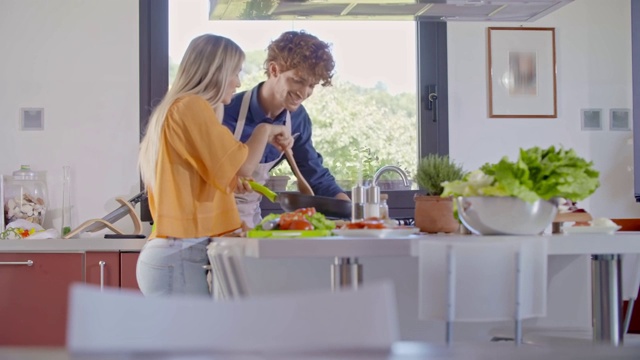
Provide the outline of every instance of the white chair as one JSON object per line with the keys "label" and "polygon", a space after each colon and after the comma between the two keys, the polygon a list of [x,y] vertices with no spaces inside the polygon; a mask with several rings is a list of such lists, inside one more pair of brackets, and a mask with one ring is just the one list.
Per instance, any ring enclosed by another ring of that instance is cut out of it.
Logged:
{"label": "white chair", "polygon": [[249,296],[250,290],[245,268],[243,261],[244,253],[244,241],[240,238],[228,238],[230,239],[220,240],[210,243],[207,251],[211,266],[211,288],[214,299],[219,300],[230,300]]}
{"label": "white chair", "polygon": [[268,296],[257,296],[233,301],[215,302],[197,297],[180,297],[150,298],[131,292],[106,289],[101,293],[98,287],[80,284],[71,288],[67,336],[67,349],[74,353],[111,352],[199,353],[274,354],[356,349],[369,350],[389,350],[398,339],[398,324],[394,289],[391,282],[370,283],[356,291],[343,291],[334,293],[329,290]]}
{"label": "white chair", "polygon": [[543,238],[524,240],[514,237],[494,238],[490,240],[470,235],[468,239],[432,240],[424,240],[419,242],[419,317],[424,320],[441,320],[446,322],[446,343],[451,343],[453,334],[453,322],[514,321],[516,344],[520,344],[522,339],[521,323],[522,319],[545,316],[546,310],[547,248],[547,240]]}

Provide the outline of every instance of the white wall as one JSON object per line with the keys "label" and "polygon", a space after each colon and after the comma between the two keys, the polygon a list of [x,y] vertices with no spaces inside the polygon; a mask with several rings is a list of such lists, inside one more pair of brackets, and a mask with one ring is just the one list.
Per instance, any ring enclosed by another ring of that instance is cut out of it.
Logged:
{"label": "white wall", "polygon": [[[632,108],[631,82],[631,51],[630,0],[576,0],[544,18],[532,23],[448,23],[450,155],[464,164],[467,169],[474,169],[487,162],[494,162],[506,155],[514,160],[520,147],[560,145],[574,149],[583,157],[594,161],[595,166],[601,173],[601,187],[587,201],[580,203],[596,216],[615,217],[640,217],[640,206],[636,204],[633,197],[632,148],[630,141],[632,132],[608,131],[609,108]],[[492,119],[487,116],[487,92],[486,29],[490,26],[556,27],[558,119]],[[582,108],[603,108],[605,130],[601,131],[581,131],[580,112]]]}
{"label": "white wall", "polygon": [[[72,166],[72,201],[75,205],[72,215],[75,225],[89,218],[101,217],[118,206],[114,200],[116,196],[130,197],[138,192],[138,175],[136,161],[139,126],[138,2],[130,0],[2,0],[0,6],[0,134],[0,174],[9,174],[24,164],[30,164],[33,169],[46,172],[51,208],[44,225],[60,227],[60,212],[62,193],[62,165]],[[19,111],[20,107],[43,107],[45,115],[45,131],[19,131]],[[125,229],[131,228],[129,222],[123,220],[119,226]]]}

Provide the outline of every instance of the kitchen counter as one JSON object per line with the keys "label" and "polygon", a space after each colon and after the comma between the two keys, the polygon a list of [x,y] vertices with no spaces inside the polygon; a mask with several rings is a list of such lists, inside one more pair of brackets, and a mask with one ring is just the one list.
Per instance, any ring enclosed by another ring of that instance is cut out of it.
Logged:
{"label": "kitchen counter", "polygon": [[[415,241],[422,239],[471,239],[468,235],[428,235],[391,239],[351,238],[336,237],[299,239],[246,239],[246,255],[253,257],[323,257],[346,256],[366,257],[389,256],[416,256]],[[549,239],[549,255],[556,255],[614,253],[640,253],[640,232],[620,232],[615,235],[597,234],[556,235],[544,236]],[[96,251],[126,251],[136,252],[141,250],[147,239],[106,239],[96,238],[27,240],[0,240],[0,252],[73,252]],[[496,238],[507,239],[510,237],[502,236]]]}
{"label": "kitchen counter", "polygon": [[548,240],[548,255],[555,255],[628,254],[640,254],[640,232],[618,232],[614,234],[575,234],[567,235],[561,234],[540,236],[536,235],[526,236],[483,236],[448,234],[413,235],[408,237],[388,238],[378,239],[367,237],[348,237],[336,236],[324,238],[285,238],[279,239],[271,238],[267,239],[249,238],[245,239],[245,255],[258,258],[323,257],[357,257],[418,256],[417,243],[421,240],[502,240],[519,239],[524,237]]}
{"label": "kitchen counter", "polygon": [[95,238],[63,239],[49,239],[29,240],[25,239],[19,240],[0,240],[0,253],[5,252],[99,252],[104,251],[139,252],[145,243],[146,239],[133,238],[129,239],[106,239],[105,238]]}

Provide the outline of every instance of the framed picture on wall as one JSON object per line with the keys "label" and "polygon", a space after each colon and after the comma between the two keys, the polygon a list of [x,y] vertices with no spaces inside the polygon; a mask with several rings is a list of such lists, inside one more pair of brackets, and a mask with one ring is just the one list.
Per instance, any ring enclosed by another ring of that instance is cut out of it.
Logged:
{"label": "framed picture on wall", "polygon": [[487,35],[488,63],[488,110],[490,118],[557,118],[556,61],[555,38],[555,28],[494,27],[489,27]]}

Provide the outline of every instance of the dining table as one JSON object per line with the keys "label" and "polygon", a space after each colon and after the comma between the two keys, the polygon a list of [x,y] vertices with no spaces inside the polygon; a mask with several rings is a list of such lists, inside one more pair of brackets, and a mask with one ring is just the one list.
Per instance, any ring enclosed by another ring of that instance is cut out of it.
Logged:
{"label": "dining table", "polygon": [[[330,266],[330,276],[332,289],[337,290],[347,287],[356,288],[364,282],[364,268],[359,259],[367,257],[418,257],[418,242],[434,240],[468,241],[472,239],[479,241],[486,241],[534,238],[548,242],[548,255],[589,255],[591,259],[591,289],[593,336],[594,342],[618,346],[623,340],[622,321],[621,276],[621,254],[640,254],[640,232],[557,234],[514,236],[488,236],[453,234],[415,234],[396,236],[391,233],[384,237],[377,237],[373,231],[370,235],[348,236],[334,236],[301,238],[291,237],[247,238],[243,239],[244,256],[267,259],[282,258],[334,258],[333,262]],[[214,238],[214,241],[228,241],[229,238]]]}

